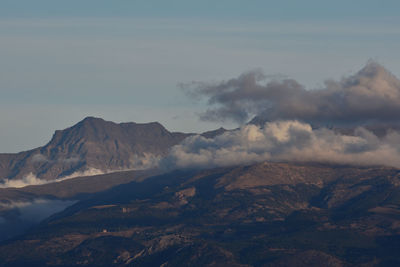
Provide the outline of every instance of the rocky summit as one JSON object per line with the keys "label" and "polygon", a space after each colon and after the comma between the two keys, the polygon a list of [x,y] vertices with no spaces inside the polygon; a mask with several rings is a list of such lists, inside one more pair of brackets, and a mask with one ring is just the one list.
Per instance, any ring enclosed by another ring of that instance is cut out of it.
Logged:
{"label": "rocky summit", "polygon": [[182,141],[190,134],[170,132],[157,122],[147,123],[116,123],[93,117],[88,117],[66,130],[57,130],[49,143],[42,147],[15,154],[0,154],[0,178],[15,179],[21,179],[31,173],[39,178],[49,180],[78,173],[85,174],[90,174],[90,170],[94,169],[100,171],[148,168],[156,160],[167,153],[168,149]]}

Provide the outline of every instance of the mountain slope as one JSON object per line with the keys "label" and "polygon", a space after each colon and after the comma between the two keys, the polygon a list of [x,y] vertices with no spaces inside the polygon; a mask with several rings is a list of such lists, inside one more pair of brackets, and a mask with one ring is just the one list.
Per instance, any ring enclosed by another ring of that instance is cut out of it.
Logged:
{"label": "mountain slope", "polygon": [[201,171],[177,171],[118,186],[80,202],[44,222],[37,228],[21,238],[0,245],[0,262],[10,264],[30,264],[62,266],[81,265],[108,266],[219,266],[361,266],[395,266],[399,264],[398,245],[400,234],[400,171],[390,168],[365,168],[308,164],[263,163],[259,164]]}
{"label": "mountain slope", "polygon": [[42,179],[54,179],[58,177],[70,175],[75,172],[83,172],[92,169],[97,169],[101,171],[144,168],[149,166],[159,157],[165,155],[170,147],[182,141],[189,134],[179,133],[171,133],[160,124],[156,122],[143,124],[133,123],[116,123],[97,118],[89,117],[69,128],[55,132],[50,142],[45,146],[16,154],[0,154],[0,177],[16,179],[21,178],[31,173]]}

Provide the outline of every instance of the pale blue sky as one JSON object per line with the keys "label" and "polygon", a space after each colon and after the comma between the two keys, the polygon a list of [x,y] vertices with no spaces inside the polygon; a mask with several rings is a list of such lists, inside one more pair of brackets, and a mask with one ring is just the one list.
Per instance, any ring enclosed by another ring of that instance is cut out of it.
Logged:
{"label": "pale blue sky", "polygon": [[0,15],[4,17],[87,17],[140,17],[205,18],[262,19],[282,19],[287,20],[313,18],[318,19],[371,18],[398,16],[399,3],[395,0],[364,0],[360,1],[356,0],[351,1],[339,0],[335,1],[315,0],[305,0],[301,1],[291,0],[272,1],[264,0],[205,0],[201,1],[181,0],[158,1],[150,0],[117,0],[113,1],[107,0],[39,0],[35,1],[27,0],[2,0]]}
{"label": "pale blue sky", "polygon": [[[294,78],[309,88],[318,88],[326,78],[338,79],[359,70],[370,58],[377,60],[396,75],[400,77],[400,55],[397,51],[400,43],[400,20],[398,14],[400,3],[396,1],[278,1],[194,1],[76,0],[63,1],[59,0],[0,0],[0,152],[16,152],[45,144],[51,137],[54,130],[68,127],[88,115],[103,117],[108,120],[145,122],[160,121],[170,130],[198,132],[215,128],[220,124],[199,122],[195,114],[205,107],[189,101],[177,87],[177,83],[195,81],[215,81],[235,77],[241,73],[256,68],[262,68],[266,74],[279,74]],[[226,122],[225,127],[237,126]]]}

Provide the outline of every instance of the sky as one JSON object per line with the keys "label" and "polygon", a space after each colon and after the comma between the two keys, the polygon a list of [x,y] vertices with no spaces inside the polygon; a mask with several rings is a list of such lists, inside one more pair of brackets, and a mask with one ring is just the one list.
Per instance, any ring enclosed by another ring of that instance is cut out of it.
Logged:
{"label": "sky", "polygon": [[400,43],[400,18],[397,13],[400,8],[400,1],[349,1],[260,1],[256,0],[192,1],[185,0],[156,1],[48,0],[0,0],[0,153],[16,152],[41,146],[49,141],[54,131],[71,126],[87,116],[95,116],[118,122],[132,121],[139,122],[159,121],[170,131],[200,132],[223,126],[231,129],[239,125],[231,122],[208,122],[199,120],[197,115],[206,109],[206,103],[192,101],[182,91],[178,85],[193,82],[216,82],[233,78],[245,72],[261,69],[268,75],[293,78],[309,89],[319,89],[326,79],[336,79],[356,73],[372,58],[400,78],[400,55],[397,51]]}

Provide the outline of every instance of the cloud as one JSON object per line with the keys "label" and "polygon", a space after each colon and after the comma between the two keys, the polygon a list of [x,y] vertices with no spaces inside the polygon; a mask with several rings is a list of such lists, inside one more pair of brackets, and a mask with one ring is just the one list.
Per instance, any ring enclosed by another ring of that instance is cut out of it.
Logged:
{"label": "cloud", "polygon": [[161,158],[161,156],[152,154],[153,153],[147,153],[145,152],[140,155],[134,154],[130,159],[130,163],[131,169],[129,170],[140,170],[149,169],[157,166]]}
{"label": "cloud", "polygon": [[73,173],[70,175],[64,176],[60,178],[49,182],[57,182],[61,181],[78,177],[88,176],[92,176],[104,174],[111,172],[112,171],[103,171],[99,169],[93,168],[89,168],[83,171],[77,171]]}
{"label": "cloud", "polygon": [[51,160],[45,155],[38,153],[34,155],[33,155],[31,159],[32,162],[35,163],[56,163],[63,164],[67,165],[74,164],[81,162],[81,160],[79,156],[74,156],[62,158],[59,158],[55,160]]}
{"label": "cloud", "polygon": [[[90,167],[86,169],[74,172],[72,174],[63,176],[59,178],[51,180],[47,180],[39,178],[33,173],[30,173],[21,179],[2,179],[0,183],[0,188],[21,188],[26,186],[35,185],[40,185],[59,182],[77,177],[92,176],[106,174],[116,172],[128,171],[135,170],[143,170],[152,168],[157,167],[161,157],[154,155],[150,153],[144,153],[141,155],[133,155],[130,160],[132,168],[117,169],[109,170],[101,170],[96,168]],[[71,163],[75,163],[80,158],[76,157],[72,157],[54,160],[52,161],[48,160],[44,155],[40,154],[36,154],[31,158],[35,163],[52,162],[61,162],[66,164]]]}
{"label": "cloud", "polygon": [[39,222],[50,215],[55,213],[76,202],[77,201],[65,200],[38,199],[35,199],[29,202],[25,201],[13,201],[6,203],[0,203],[1,208],[9,210],[14,209],[18,210],[20,219],[25,220],[23,221]]}
{"label": "cloud", "polygon": [[47,180],[38,178],[37,176],[32,173],[30,173],[22,178],[23,179],[3,179],[0,184],[0,188],[21,188],[26,186],[35,185],[40,185],[58,182],[78,177],[87,176],[91,176],[104,174],[112,172],[113,171],[102,171],[98,169],[94,168],[89,168],[87,169],[82,171],[78,171],[73,173],[70,175],[64,176],[60,178],[52,180]]}
{"label": "cloud", "polygon": [[19,188],[24,187],[30,185],[39,185],[49,183],[49,181],[38,178],[32,173],[30,173],[21,179],[3,179],[1,185],[0,183],[0,188],[8,188],[12,187],[15,188]]}
{"label": "cloud", "polygon": [[210,108],[199,116],[203,120],[220,121],[231,120],[241,123],[248,121],[253,115],[258,115],[261,121],[290,120],[298,120],[313,123],[321,123],[325,125],[330,123],[349,124],[363,124],[373,122],[399,122],[400,106],[400,81],[382,66],[370,60],[365,67],[355,74],[344,78],[340,81],[327,80],[323,89],[307,90],[295,80],[289,79],[280,80],[269,77],[269,81],[265,82],[268,77],[258,70],[242,74],[237,78],[215,84],[211,84],[196,82],[183,86],[189,95],[194,99],[206,98]]}
{"label": "cloud", "polygon": [[75,203],[76,201],[67,200],[37,199],[30,201],[11,201],[6,203],[2,202],[0,204],[0,208],[2,212],[0,218],[0,241],[19,235],[44,219],[52,215],[53,214],[63,210],[67,207]]}
{"label": "cloud", "polygon": [[34,163],[45,163],[49,161],[47,157],[41,154],[35,154],[34,156],[33,154],[31,161]]}
{"label": "cloud", "polygon": [[261,127],[254,125],[246,125],[237,130],[227,132],[212,139],[207,139],[198,135],[187,138],[180,144],[173,147],[169,155],[161,162],[161,166],[167,168],[208,168],[268,161],[314,162],[359,165],[380,165],[400,167],[400,133],[392,131],[385,136],[380,138],[364,128],[356,128],[354,135],[344,135],[325,128],[313,129],[310,124],[294,121],[277,121],[268,123]]}

